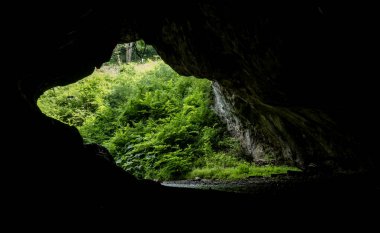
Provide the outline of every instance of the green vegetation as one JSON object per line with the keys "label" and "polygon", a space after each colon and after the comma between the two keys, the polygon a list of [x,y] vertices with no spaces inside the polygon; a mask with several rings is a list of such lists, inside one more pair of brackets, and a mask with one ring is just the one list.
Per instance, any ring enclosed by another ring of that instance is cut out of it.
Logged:
{"label": "green vegetation", "polygon": [[217,179],[226,180],[243,179],[254,176],[270,176],[273,174],[280,174],[287,173],[288,170],[299,171],[299,169],[293,167],[281,166],[257,166],[247,163],[242,163],[236,167],[218,168],[219,167],[209,168],[197,168],[190,172],[187,176],[191,179],[197,177],[205,179]]}
{"label": "green vegetation", "polygon": [[119,66],[106,66],[78,82],[64,87],[57,87],[44,93],[39,99],[38,104],[43,113],[51,117],[78,128],[86,143],[98,143],[108,148],[119,166],[140,178],[167,180],[200,177],[204,178],[231,179],[243,178],[254,175],[267,175],[273,173],[280,173],[293,168],[285,167],[257,167],[239,158],[242,152],[239,143],[228,134],[224,124],[220,121],[211,108],[212,100],[211,81],[190,77],[182,77],[160,60],[147,62],[143,64],[130,63]]}
{"label": "green vegetation", "polygon": [[108,63],[106,64],[117,64],[133,62],[141,62],[148,59],[158,59],[159,57],[152,45],[145,44],[144,40],[140,40],[138,41],[129,43],[119,44],[114,48],[112,55]]}

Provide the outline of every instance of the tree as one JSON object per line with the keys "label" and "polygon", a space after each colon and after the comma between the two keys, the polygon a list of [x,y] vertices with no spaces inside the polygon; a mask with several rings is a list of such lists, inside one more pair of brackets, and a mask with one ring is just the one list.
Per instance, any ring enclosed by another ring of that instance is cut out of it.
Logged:
{"label": "tree", "polygon": [[142,40],[138,40],[140,41],[132,42],[128,43],[118,44],[115,48],[110,59],[109,63],[117,64],[120,65],[124,63],[136,62],[140,62],[143,63],[149,59],[155,60],[159,57],[153,46],[147,44]]}
{"label": "tree", "polygon": [[124,44],[126,50],[125,54],[126,60],[125,58],[126,63],[128,63],[132,61],[132,56],[134,44],[134,42],[132,42]]}

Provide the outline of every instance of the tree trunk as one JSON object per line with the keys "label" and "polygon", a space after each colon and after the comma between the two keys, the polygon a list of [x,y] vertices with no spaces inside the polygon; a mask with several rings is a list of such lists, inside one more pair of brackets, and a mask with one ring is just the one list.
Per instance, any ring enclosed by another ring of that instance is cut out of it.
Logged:
{"label": "tree trunk", "polygon": [[132,60],[133,46],[134,42],[129,42],[131,43],[127,43],[126,46],[126,63],[132,62],[130,61]]}

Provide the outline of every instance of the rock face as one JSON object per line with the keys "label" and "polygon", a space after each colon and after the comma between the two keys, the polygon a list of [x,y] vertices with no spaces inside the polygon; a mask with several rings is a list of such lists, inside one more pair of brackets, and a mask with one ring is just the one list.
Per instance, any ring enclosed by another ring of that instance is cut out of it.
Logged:
{"label": "rock face", "polygon": [[[339,9],[332,5],[317,3],[270,5],[239,3],[228,1],[221,3],[189,3],[187,12],[169,12],[157,17],[156,25],[145,25],[138,28],[139,34],[147,41],[153,44],[163,59],[181,74],[208,78],[215,81],[214,88],[216,95],[216,110],[243,144],[246,152],[255,160],[270,159],[303,167],[312,163],[324,168],[337,169],[358,169],[366,165],[369,154],[363,152],[364,146],[358,142],[358,135],[364,134],[359,127],[352,125],[352,119],[363,119],[362,113],[351,111],[352,106],[371,98],[371,92],[361,93],[362,89],[368,88],[366,84],[356,82],[356,75],[368,79],[361,72],[363,52],[359,51],[355,45],[360,41],[361,35],[352,35],[352,29],[364,34],[363,28],[353,23],[346,10],[353,9],[346,5]],[[149,31],[140,29],[151,27]]]}
{"label": "rock face", "polygon": [[[107,161],[102,160],[85,148],[77,130],[44,116],[37,107],[36,100],[43,91],[54,86],[72,83],[88,75],[97,67],[109,59],[113,48],[119,42],[130,42],[141,38],[153,45],[164,60],[180,74],[207,78],[214,81],[215,109],[244,144],[246,152],[256,160],[271,159],[304,167],[310,164],[331,169],[376,169],[379,165],[375,137],[370,133],[378,131],[378,120],[376,112],[377,87],[373,82],[375,62],[370,56],[375,50],[375,13],[356,5],[335,5],[320,1],[297,4],[249,4],[244,1],[193,1],[174,3],[157,2],[147,5],[141,13],[138,3],[125,3],[114,6],[107,3],[84,6],[74,5],[26,5],[8,6],[12,16],[2,15],[3,54],[6,72],[2,80],[3,115],[8,126],[5,132],[4,148],[12,147],[6,158],[8,180],[5,185],[7,196],[19,201],[12,208],[40,208],[43,202],[46,209],[87,209],[115,204],[114,194],[135,196],[138,184],[135,179]],[[121,183],[129,184],[126,189]]]}

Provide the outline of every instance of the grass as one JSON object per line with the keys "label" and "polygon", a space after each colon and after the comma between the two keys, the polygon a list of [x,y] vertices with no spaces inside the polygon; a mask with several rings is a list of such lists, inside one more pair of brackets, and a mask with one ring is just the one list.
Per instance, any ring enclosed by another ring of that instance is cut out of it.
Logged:
{"label": "grass", "polygon": [[243,179],[247,178],[251,176],[270,176],[273,174],[280,174],[287,173],[288,170],[295,171],[300,171],[300,169],[294,167],[284,166],[275,166],[271,165],[261,166],[252,165],[252,164],[243,163],[235,167],[225,167],[227,168],[219,167],[213,167],[199,168],[195,169],[188,174],[188,179],[193,179],[197,177],[204,179],[232,180]]}
{"label": "grass", "polygon": [[[270,176],[273,174],[284,174],[288,171],[302,171],[295,167],[285,166],[281,166],[269,165],[259,166],[253,163],[248,162],[237,156],[238,150],[236,151],[230,151],[233,153],[226,153],[222,152],[214,153],[205,156],[199,160],[199,166],[187,174],[186,179],[194,179],[197,177],[204,179],[231,180],[245,179],[251,176]],[[227,142],[232,146],[238,142],[236,141]]]}

